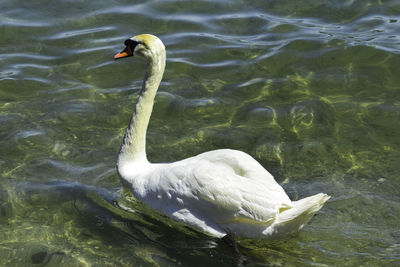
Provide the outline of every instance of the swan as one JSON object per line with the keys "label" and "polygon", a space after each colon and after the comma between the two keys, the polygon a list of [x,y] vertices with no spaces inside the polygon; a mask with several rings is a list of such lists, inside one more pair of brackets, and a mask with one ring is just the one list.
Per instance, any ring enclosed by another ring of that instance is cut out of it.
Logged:
{"label": "swan", "polygon": [[291,201],[283,189],[266,169],[248,154],[237,150],[223,149],[206,152],[183,160],[171,163],[150,163],[146,156],[146,133],[153,107],[154,99],[164,72],[166,61],[166,53],[164,45],[158,37],[148,34],[141,34],[125,40],[125,49],[115,55],[114,60],[134,56],[143,58],[147,64],[141,91],[132,117],[122,141],[117,160],[117,171],[123,183],[129,186],[135,197],[155,210],[191,227],[218,238],[230,237],[239,238],[276,239],[295,232],[302,228],[330,197],[326,194],[321,193],[296,201]]}

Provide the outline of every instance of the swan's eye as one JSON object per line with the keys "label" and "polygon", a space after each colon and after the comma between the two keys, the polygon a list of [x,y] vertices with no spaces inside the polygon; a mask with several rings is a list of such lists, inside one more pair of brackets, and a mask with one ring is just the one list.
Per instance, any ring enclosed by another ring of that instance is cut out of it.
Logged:
{"label": "swan's eye", "polygon": [[131,39],[127,39],[127,41],[126,39],[124,43],[126,46],[130,46],[132,49],[133,51],[136,46],[137,45],[140,43]]}

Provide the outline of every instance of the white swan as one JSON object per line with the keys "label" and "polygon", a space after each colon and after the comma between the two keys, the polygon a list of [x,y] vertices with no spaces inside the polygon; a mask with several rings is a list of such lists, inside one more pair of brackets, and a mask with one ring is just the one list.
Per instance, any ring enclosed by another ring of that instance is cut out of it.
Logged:
{"label": "white swan", "polygon": [[225,149],[206,152],[196,156],[172,163],[164,164],[153,164],[148,162],[145,148],[147,128],[151,114],[155,95],[163,75],[166,59],[165,48],[160,39],[147,33],[130,38],[125,41],[126,48],[113,58],[118,59],[134,55],[144,58],[147,63],[147,69],[136,108],[123,140],[117,160],[117,170],[123,182],[130,186],[135,196],[141,201],[148,204],[154,209],[190,226],[214,236],[221,238],[228,234],[238,238],[277,238],[296,231],[302,228],[330,197],[322,193],[296,201],[291,201],[283,189],[274,179],[257,161],[247,154],[241,151]]}

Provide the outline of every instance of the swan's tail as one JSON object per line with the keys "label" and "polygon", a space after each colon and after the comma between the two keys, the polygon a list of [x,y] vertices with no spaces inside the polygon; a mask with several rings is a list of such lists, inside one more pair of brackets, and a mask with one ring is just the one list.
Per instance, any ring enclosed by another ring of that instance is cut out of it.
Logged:
{"label": "swan's tail", "polygon": [[293,207],[283,211],[279,214],[277,219],[274,224],[275,224],[274,231],[273,235],[281,236],[296,232],[302,228],[312,217],[317,211],[321,209],[325,202],[331,198],[328,194],[321,193],[296,201],[292,201]]}

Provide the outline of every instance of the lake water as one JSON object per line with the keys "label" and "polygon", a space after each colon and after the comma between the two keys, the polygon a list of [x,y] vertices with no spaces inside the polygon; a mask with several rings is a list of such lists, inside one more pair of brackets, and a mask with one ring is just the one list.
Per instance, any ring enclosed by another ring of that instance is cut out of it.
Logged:
{"label": "lake water", "polygon": [[231,266],[236,259],[226,244],[160,217],[133,200],[128,190],[123,189],[115,169],[115,163],[121,140],[138,96],[145,65],[142,61],[132,58],[115,62],[112,55],[122,50],[124,39],[140,33],[151,33],[161,37],[167,48],[167,68],[156,101],[148,132],[147,157],[153,162],[171,162],[213,149],[230,148],[242,150],[250,154],[272,173],[293,200],[321,192],[329,193],[333,197],[299,234],[281,240],[241,242],[241,250],[248,266],[400,266],[400,42],[400,2],[395,0],[281,1],[162,1],[2,0],[0,7],[0,266]]}

